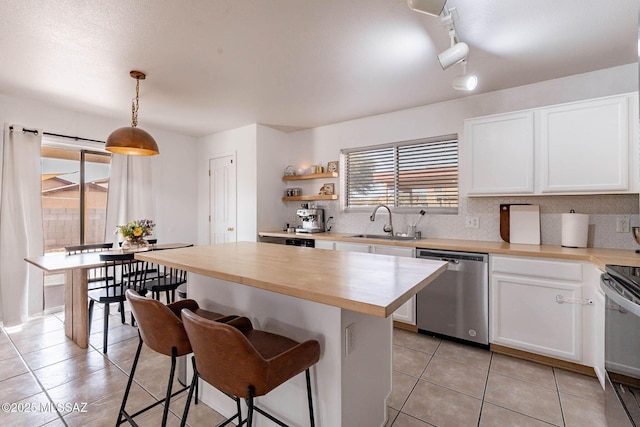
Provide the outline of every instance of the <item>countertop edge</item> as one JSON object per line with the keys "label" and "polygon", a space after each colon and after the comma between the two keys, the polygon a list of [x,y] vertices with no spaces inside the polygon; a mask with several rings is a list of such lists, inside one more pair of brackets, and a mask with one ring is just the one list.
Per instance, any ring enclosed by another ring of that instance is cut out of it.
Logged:
{"label": "countertop edge", "polygon": [[606,264],[616,264],[640,267],[640,255],[631,249],[591,248],[569,248],[551,245],[539,245],[513,244],[505,242],[455,239],[429,238],[408,241],[402,240],[394,241],[379,239],[355,238],[351,237],[354,233],[344,233],[330,232],[306,234],[289,233],[282,231],[265,231],[257,233],[261,237],[273,237],[296,238],[337,241],[353,243],[376,244],[424,249],[433,249],[487,253],[497,255],[504,255],[521,256],[591,262],[604,271]]}

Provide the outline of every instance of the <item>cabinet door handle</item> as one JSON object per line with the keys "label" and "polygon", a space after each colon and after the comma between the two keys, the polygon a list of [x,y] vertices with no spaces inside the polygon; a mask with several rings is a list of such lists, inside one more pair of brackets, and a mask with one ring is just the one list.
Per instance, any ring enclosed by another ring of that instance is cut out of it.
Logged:
{"label": "cabinet door handle", "polygon": [[234,231],[234,228],[232,227],[229,227],[228,226],[227,231],[231,232]]}
{"label": "cabinet door handle", "polygon": [[561,295],[557,295],[556,298],[556,302],[559,304],[568,303],[577,304],[588,305],[592,305],[594,304],[593,300],[589,299],[585,299],[565,298],[565,297]]}

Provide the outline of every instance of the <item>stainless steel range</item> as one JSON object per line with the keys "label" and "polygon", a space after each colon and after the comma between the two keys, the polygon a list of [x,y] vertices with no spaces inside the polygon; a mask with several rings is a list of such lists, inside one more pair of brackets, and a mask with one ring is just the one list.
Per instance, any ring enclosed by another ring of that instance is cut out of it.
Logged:
{"label": "stainless steel range", "polygon": [[629,426],[640,426],[640,268],[614,265],[607,265],[606,273],[601,276],[601,287],[606,297],[605,324],[605,367],[607,380],[605,384],[605,412],[608,427]]}

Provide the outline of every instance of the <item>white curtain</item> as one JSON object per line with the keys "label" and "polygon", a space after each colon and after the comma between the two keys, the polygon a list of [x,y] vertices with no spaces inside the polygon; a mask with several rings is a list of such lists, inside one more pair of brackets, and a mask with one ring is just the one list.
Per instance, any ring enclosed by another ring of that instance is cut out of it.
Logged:
{"label": "white curtain", "polygon": [[0,142],[0,314],[4,326],[14,326],[26,321],[29,315],[43,312],[43,271],[24,261],[24,258],[39,256],[44,253],[41,190],[41,168],[40,164],[42,131],[32,132],[24,132],[22,126],[5,124],[3,136]]}
{"label": "white curtain", "polygon": [[116,226],[125,224],[132,220],[147,219],[155,221],[154,192],[152,186],[151,157],[141,156],[130,156],[118,154],[113,154],[110,169],[105,242],[113,242],[116,248],[120,237],[114,234]]}

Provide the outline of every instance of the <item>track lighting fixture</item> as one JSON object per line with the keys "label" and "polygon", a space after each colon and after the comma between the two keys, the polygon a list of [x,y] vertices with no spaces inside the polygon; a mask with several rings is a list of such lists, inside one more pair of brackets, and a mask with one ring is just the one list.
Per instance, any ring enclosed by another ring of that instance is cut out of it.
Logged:
{"label": "track lighting fixture", "polygon": [[466,59],[469,52],[469,48],[466,43],[462,42],[453,43],[454,39],[452,37],[452,46],[439,54],[438,56],[438,60],[443,70],[451,66]]}
{"label": "track lighting fixture", "polygon": [[455,27],[455,22],[458,18],[457,8],[446,9],[446,0],[407,0],[408,7],[415,11],[439,17],[440,24],[448,30],[450,41],[450,47],[442,52],[438,54],[438,60],[443,70],[444,70],[458,63],[462,63],[463,69],[463,74],[456,76],[452,82],[454,90],[472,91],[476,89],[478,82],[478,77],[472,74],[467,74],[466,69],[467,57],[469,54],[469,46],[458,39]]}
{"label": "track lighting fixture", "polygon": [[410,9],[414,11],[434,16],[439,16],[443,11],[447,0],[407,0],[408,5]]}

